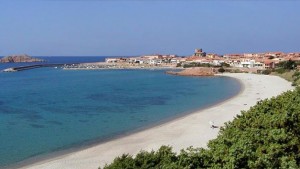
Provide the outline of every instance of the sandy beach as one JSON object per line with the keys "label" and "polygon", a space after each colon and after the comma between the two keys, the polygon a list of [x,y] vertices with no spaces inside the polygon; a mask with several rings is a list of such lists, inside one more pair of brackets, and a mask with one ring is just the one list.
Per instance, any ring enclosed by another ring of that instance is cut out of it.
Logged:
{"label": "sandy beach", "polygon": [[195,112],[185,116],[146,130],[135,133],[113,140],[78,151],[72,152],[67,154],[44,160],[22,167],[28,169],[83,169],[96,169],[100,166],[104,166],[106,163],[110,163],[116,157],[125,153],[134,154],[138,153],[141,150],[156,150],[162,145],[170,145],[177,152],[190,146],[197,147],[205,147],[209,140],[216,138],[219,130],[218,127],[214,129],[210,128],[209,121],[214,121],[215,126],[222,126],[225,122],[233,119],[242,110],[247,110],[261,99],[269,98],[277,95],[292,88],[291,84],[283,79],[275,76],[248,74],[224,74],[220,76],[226,76],[238,79],[243,84],[244,88],[237,96],[219,104],[206,109]]}

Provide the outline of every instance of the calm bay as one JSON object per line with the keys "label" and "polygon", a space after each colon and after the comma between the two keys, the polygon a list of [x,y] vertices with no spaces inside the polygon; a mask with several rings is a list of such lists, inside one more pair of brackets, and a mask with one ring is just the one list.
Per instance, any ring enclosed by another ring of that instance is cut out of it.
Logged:
{"label": "calm bay", "polygon": [[[0,73],[0,81],[1,85],[0,100],[0,167],[11,165],[34,156],[42,155],[95,141],[99,141],[115,137],[163,122],[176,117],[182,116],[187,113],[213,105],[235,96],[242,88],[237,80],[227,77],[186,77],[167,75],[164,70],[87,70],[81,71],[50,68],[41,68],[13,73]],[[61,57],[51,62],[69,63],[75,60],[65,57]],[[75,57],[80,63],[85,57]],[[13,65],[2,64],[2,68]],[[87,61],[95,61],[99,58],[93,58]],[[98,61],[103,61],[102,56]]]}

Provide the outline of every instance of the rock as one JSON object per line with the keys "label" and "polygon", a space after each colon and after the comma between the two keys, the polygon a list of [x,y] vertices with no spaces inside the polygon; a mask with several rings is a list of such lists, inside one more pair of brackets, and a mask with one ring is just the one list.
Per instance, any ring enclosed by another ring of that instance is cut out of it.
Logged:
{"label": "rock", "polygon": [[26,62],[42,62],[45,60],[36,58],[26,55],[27,54],[23,54],[21,55],[12,55],[1,58],[0,61],[2,63],[11,63]]}
{"label": "rock", "polygon": [[176,75],[187,76],[215,76],[213,75],[217,72],[216,71],[214,68],[198,67],[196,68],[188,68],[183,70],[179,72],[169,71],[165,72],[168,74]]}

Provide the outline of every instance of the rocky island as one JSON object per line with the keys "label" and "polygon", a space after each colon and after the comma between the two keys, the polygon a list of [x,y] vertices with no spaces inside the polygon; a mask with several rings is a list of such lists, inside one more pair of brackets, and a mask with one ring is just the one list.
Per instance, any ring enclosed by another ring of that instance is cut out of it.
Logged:
{"label": "rocky island", "polygon": [[25,54],[21,54],[23,55],[12,55],[1,58],[0,59],[0,63],[11,63],[26,62],[44,62],[44,60],[42,59],[35,58]]}

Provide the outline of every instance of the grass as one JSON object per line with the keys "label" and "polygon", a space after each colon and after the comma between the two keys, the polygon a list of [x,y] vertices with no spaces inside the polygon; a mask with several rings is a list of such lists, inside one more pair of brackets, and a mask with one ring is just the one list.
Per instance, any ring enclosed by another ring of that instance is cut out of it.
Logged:
{"label": "grass", "polygon": [[292,71],[283,72],[285,73],[272,72],[271,75],[279,76],[280,77],[288,81],[292,82],[292,85],[295,86],[300,86],[300,82],[299,75],[298,76],[299,72],[298,71],[290,70]]}
{"label": "grass", "polygon": [[271,75],[273,75],[281,77],[288,81],[293,82],[294,81],[293,77],[294,71],[290,71],[288,72],[282,73],[272,72]]}

